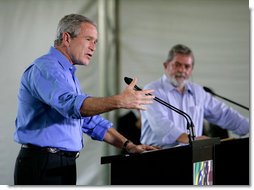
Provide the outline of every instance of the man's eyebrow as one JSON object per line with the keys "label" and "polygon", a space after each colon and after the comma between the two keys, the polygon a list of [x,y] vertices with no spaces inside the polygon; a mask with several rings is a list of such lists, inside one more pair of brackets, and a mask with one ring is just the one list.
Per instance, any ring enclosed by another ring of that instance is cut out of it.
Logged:
{"label": "man's eyebrow", "polygon": [[188,63],[184,63],[177,61],[175,63],[186,65],[192,65]]}
{"label": "man's eyebrow", "polygon": [[88,36],[90,35],[86,36],[84,36],[91,39],[95,39],[97,43],[98,41],[98,39],[92,36]]}
{"label": "man's eyebrow", "polygon": [[177,61],[174,63],[181,64],[185,64],[183,63],[182,63],[178,61]]}

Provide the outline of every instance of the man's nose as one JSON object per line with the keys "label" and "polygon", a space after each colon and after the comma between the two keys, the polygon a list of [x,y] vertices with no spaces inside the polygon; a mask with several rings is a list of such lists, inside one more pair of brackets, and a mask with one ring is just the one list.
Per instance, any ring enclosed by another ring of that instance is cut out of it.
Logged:
{"label": "man's nose", "polygon": [[92,42],[89,44],[89,49],[93,51],[97,50],[96,49],[96,44]]}
{"label": "man's nose", "polygon": [[186,70],[185,65],[179,65],[178,70],[178,71],[183,72]]}

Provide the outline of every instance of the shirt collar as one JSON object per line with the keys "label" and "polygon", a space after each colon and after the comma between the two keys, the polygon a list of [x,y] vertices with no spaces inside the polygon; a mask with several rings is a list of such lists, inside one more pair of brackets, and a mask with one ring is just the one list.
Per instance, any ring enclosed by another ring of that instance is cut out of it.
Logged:
{"label": "shirt collar", "polygon": [[[169,91],[176,90],[176,87],[172,85],[172,84],[168,78],[165,74],[163,74],[162,79],[164,85]],[[185,89],[184,93],[188,93],[187,92],[191,94],[193,94],[192,88],[191,87],[190,82],[187,82],[185,85]]]}
{"label": "shirt collar", "polygon": [[70,62],[61,52],[54,47],[51,46],[49,52],[49,54],[51,54],[55,57],[56,57],[60,65],[66,70],[68,70],[72,72],[72,74],[74,74],[76,70],[76,67],[72,64]]}

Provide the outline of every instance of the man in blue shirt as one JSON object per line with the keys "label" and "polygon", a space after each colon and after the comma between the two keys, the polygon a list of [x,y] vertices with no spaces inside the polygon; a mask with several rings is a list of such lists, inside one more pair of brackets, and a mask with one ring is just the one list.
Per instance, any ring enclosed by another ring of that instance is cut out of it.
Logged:
{"label": "man in blue shirt", "polygon": [[16,121],[16,130],[14,136],[14,140],[22,146],[16,161],[14,177],[14,182],[16,185],[25,184],[45,184],[50,185],[55,184],[60,185],[65,184],[72,185],[76,184],[76,159],[83,146],[82,134],[85,133],[95,140],[104,141],[119,148],[124,148],[130,153],[140,153],[144,151],[156,149],[156,147],[134,144],[119,133],[112,127],[112,123],[100,116],[99,114],[120,108],[145,110],[147,104],[152,103],[153,97],[144,95],[153,92],[152,90],[134,91],[133,89],[137,81],[136,79],[119,94],[113,96],[100,98],[92,97],[85,93],[81,92],[79,82],[75,75],[76,68],[75,65],[88,65],[96,48],[97,40],[97,32],[96,25],[89,19],[81,15],[72,14],[66,16],[61,19],[58,25],[56,39],[48,54],[42,56],[35,60],[24,72],[21,80],[18,98],[18,109]]}
{"label": "man in blue shirt", "polygon": [[[164,71],[165,73],[161,78],[146,85],[145,89],[150,88],[154,90],[154,95],[159,98],[167,102],[173,106],[187,113],[191,117],[194,124],[194,132],[196,136],[196,139],[203,139],[209,137],[202,136],[204,118],[211,123],[217,124],[218,125],[225,129],[230,130],[239,135],[245,135],[249,133],[249,119],[244,117],[234,110],[208,93],[204,91],[203,87],[197,84],[188,81],[188,80],[192,73],[194,65],[194,57],[191,49],[184,45],[178,44],[173,47],[169,52],[168,58],[164,63]],[[161,104],[155,101],[153,104],[149,105],[147,111],[141,111],[142,122],[141,143],[159,146],[167,148],[181,144],[188,144],[189,140],[187,127],[187,123],[184,117]]]}

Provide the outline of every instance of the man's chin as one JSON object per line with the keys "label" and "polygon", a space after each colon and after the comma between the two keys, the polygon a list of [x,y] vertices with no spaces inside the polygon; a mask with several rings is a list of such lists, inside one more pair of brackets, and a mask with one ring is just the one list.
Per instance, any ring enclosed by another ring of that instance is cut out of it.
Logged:
{"label": "man's chin", "polygon": [[172,85],[175,87],[183,87],[184,86],[186,81],[181,81],[171,80]]}
{"label": "man's chin", "polygon": [[75,65],[79,65],[88,66],[89,65],[89,61],[85,61],[87,62],[76,62]]}

